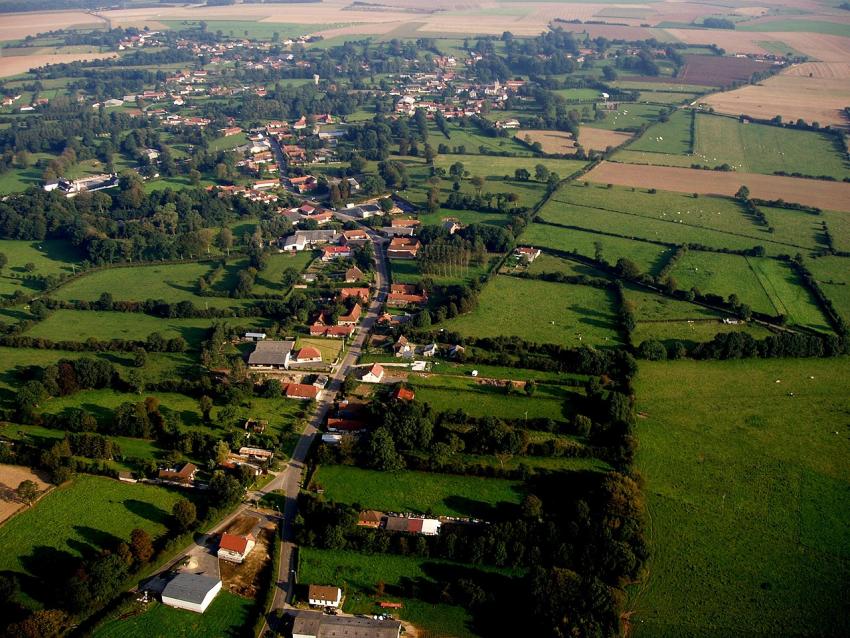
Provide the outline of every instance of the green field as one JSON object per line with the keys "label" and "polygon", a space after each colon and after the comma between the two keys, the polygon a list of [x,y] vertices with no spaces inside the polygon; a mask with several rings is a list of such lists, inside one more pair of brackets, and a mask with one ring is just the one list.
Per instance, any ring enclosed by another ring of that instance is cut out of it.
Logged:
{"label": "green field", "polygon": [[343,343],[341,339],[311,338],[298,338],[296,348],[312,347],[318,349],[322,355],[322,361],[329,364],[333,363],[338,357],[343,347]]}
{"label": "green field", "polygon": [[284,295],[289,291],[283,287],[281,281],[282,275],[285,270],[292,268],[300,272],[306,269],[312,260],[314,255],[312,251],[300,251],[293,255],[285,254],[274,254],[270,256],[267,267],[258,273],[252,293],[261,294]]}
{"label": "green field", "polygon": [[659,123],[652,126],[638,139],[629,145],[628,149],[632,151],[643,151],[655,153],[678,154],[689,154],[692,146],[691,131],[691,120],[693,116],[690,111],[678,110],[671,114],[668,121]]}
{"label": "green field", "polygon": [[[0,295],[12,295],[18,290],[31,294],[40,290],[40,285],[33,277],[41,275],[59,275],[63,273],[72,273],[73,268],[72,264],[79,261],[79,253],[67,242],[59,240],[45,240],[37,242],[13,240],[0,240],[0,252],[6,255],[8,263],[0,272]],[[34,271],[28,272],[24,267],[28,264],[34,264]]]}
{"label": "green field", "polygon": [[505,276],[496,276],[489,282],[480,295],[478,307],[470,313],[447,321],[443,326],[447,330],[475,337],[515,336],[532,342],[576,346],[581,345],[614,346],[620,342],[612,292],[591,287],[521,279]]}
{"label": "green field", "polygon": [[[394,259],[389,261],[391,277],[394,283],[417,283],[423,278],[418,263],[414,260]],[[455,275],[428,275],[436,284],[446,285],[463,283],[479,277],[487,272],[490,264],[471,265],[463,271],[459,269]]]}
{"label": "green field", "polygon": [[850,516],[850,470],[847,463],[847,441],[840,431],[845,426],[850,377],[846,374],[848,359],[814,360],[641,363],[636,390],[641,418],[637,431],[640,443],[636,462],[644,481],[651,523],[648,528],[651,554],[646,580],[632,587],[627,609],[633,612],[630,623],[635,635],[652,637],[758,635],[811,636],[844,636],[850,615],[844,584],[850,579],[850,533],[846,524]]}
{"label": "green field", "polygon": [[439,144],[445,144],[451,147],[464,146],[467,154],[478,154],[483,149],[487,153],[499,153],[506,152],[519,155],[532,156],[532,152],[525,146],[516,141],[513,137],[491,137],[480,132],[478,128],[471,124],[465,127],[452,122],[448,124],[449,137],[447,138],[433,123],[429,124],[429,136],[428,141],[436,151]]}
{"label": "green field", "polygon": [[[230,20],[212,20],[206,20],[206,31],[213,33],[221,31],[224,36],[231,36],[237,38],[247,37],[253,39],[271,40],[276,32],[282,40],[309,34],[318,30],[335,28],[345,26],[345,23],[327,24],[319,25],[270,22]],[[186,20],[161,20],[157,22],[170,29],[181,30],[190,28],[197,29],[200,21]]]}
{"label": "green field", "polygon": [[452,411],[461,405],[471,415],[479,417],[494,415],[509,419],[536,418],[547,418],[562,421],[565,417],[564,402],[570,398],[562,386],[540,384],[533,396],[529,398],[521,391],[508,395],[504,388],[484,384],[472,378],[440,375],[416,376],[411,375],[407,380],[416,391],[418,400],[429,403],[436,411]]}
{"label": "green field", "polygon": [[664,142],[657,142],[659,126],[651,127],[642,138],[616,154],[616,159],[625,162],[689,167],[694,164],[712,167],[728,164],[734,171],[770,174],[780,171],[815,176],[825,175],[838,179],[850,176],[850,163],[843,157],[841,147],[830,134],[751,123],[742,123],[734,118],[698,113],[696,124],[696,137],[693,155],[686,146],[676,148],[667,146],[668,136],[664,135]]}
{"label": "green field", "polygon": [[127,484],[111,479],[84,475],[46,495],[37,505],[20,513],[0,527],[0,543],[6,550],[0,558],[0,569],[45,577],[60,561],[97,551],[117,539],[126,541],[134,528],[141,527],[155,537],[165,532],[173,504],[183,495],[159,487],[137,484]]}
{"label": "green field", "polygon": [[787,19],[783,20],[750,24],[744,23],[736,26],[737,30],[756,32],[799,32],[816,33],[850,37],[850,24],[837,21],[826,21],[803,19]]}
{"label": "green field", "polygon": [[82,341],[92,337],[101,340],[119,339],[134,340],[143,340],[153,332],[157,332],[165,338],[183,337],[194,348],[198,348],[213,320],[207,319],[163,319],[140,313],[58,310],[51,313],[47,319],[38,323],[24,334],[31,337],[40,337],[57,341],[65,340]]}
{"label": "green field", "polygon": [[613,130],[630,131],[634,131],[646,124],[656,121],[659,114],[665,107],[657,105],[630,103],[620,103],[619,107],[616,111],[606,112],[604,119],[594,120],[593,125],[595,127]]}
{"label": "green field", "polygon": [[125,617],[109,620],[98,627],[91,635],[96,638],[198,638],[206,636],[238,636],[251,621],[251,611],[254,601],[240,597],[222,590],[203,614],[173,608],[157,602],[150,602],[146,608],[138,608],[138,613]]}
{"label": "green field", "polygon": [[845,321],[850,322],[850,259],[843,257],[828,256],[805,262],[807,266],[817,279],[820,286],[833,303],[837,311],[844,317]]}
{"label": "green field", "polygon": [[[462,607],[430,603],[420,600],[400,596],[399,586],[404,580],[413,579],[427,585],[443,581],[438,575],[458,571],[464,575],[470,568],[448,562],[386,554],[374,555],[334,550],[324,550],[302,547],[299,551],[298,579],[300,583],[329,584],[343,587],[346,594],[343,610],[349,613],[376,613],[378,600],[389,600],[402,601],[404,606],[398,612],[400,617],[413,623],[435,636],[453,636],[459,638],[470,638],[477,635],[471,630],[471,616]],[[380,581],[386,584],[386,595],[380,598],[374,596],[375,586]]]}
{"label": "green field", "polygon": [[390,473],[339,465],[322,465],[312,480],[325,488],[326,498],[349,504],[359,504],[362,508],[396,512],[413,512],[437,515],[487,518],[500,503],[518,504],[524,496],[520,482],[501,479],[422,472],[402,471]]}
{"label": "green field", "polygon": [[143,301],[147,299],[162,299],[168,302],[191,301],[199,308],[210,307],[224,308],[239,305],[244,305],[243,301],[219,297],[202,297],[196,294],[198,279],[210,273],[216,266],[211,262],[189,262],[176,264],[112,268],[94,272],[71,282],[57,290],[53,296],[62,300],[71,300],[94,301],[104,292],[110,292],[116,301]]}

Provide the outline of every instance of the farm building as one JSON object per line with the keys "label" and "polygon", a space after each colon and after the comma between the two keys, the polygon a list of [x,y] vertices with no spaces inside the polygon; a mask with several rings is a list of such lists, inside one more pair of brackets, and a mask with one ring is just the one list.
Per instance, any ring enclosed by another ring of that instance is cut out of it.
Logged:
{"label": "farm building", "polygon": [[222,588],[222,583],[220,579],[200,574],[180,573],[167,584],[162,593],[162,602],[166,605],[199,613],[203,613]]}
{"label": "farm building", "polygon": [[358,518],[357,525],[362,527],[379,528],[382,522],[383,516],[384,516],[382,512],[374,510],[365,510],[360,513]]}
{"label": "farm building", "polygon": [[342,599],[342,592],[340,588],[331,586],[311,585],[308,590],[308,601],[311,606],[329,607],[338,608]]}
{"label": "farm building", "polygon": [[219,559],[241,564],[245,559],[254,547],[256,543],[254,538],[251,534],[243,535],[245,536],[222,533],[220,540],[217,555]]}
{"label": "farm building", "polygon": [[367,287],[349,287],[345,288],[341,288],[338,295],[338,300],[343,301],[349,298],[356,297],[363,302],[368,302],[370,294],[370,289]]}
{"label": "farm building", "polygon": [[357,302],[348,314],[339,316],[338,321],[338,326],[352,326],[357,324],[360,319],[362,311],[360,304]]}
{"label": "farm building", "polygon": [[389,515],[386,520],[385,528],[389,531],[403,532],[419,534],[431,536],[439,534],[441,523],[437,519],[419,518],[414,518]]}
{"label": "farm building", "polygon": [[197,467],[191,463],[185,463],[179,470],[172,468],[163,469],[158,472],[158,478],[165,481],[169,481],[179,483],[185,485],[191,485],[194,481],[195,474],[197,471]]}
{"label": "farm building", "polygon": [[365,230],[355,229],[353,230],[347,230],[342,232],[344,242],[350,246],[362,246],[369,241],[369,237]]}
{"label": "farm building", "polygon": [[519,247],[515,249],[515,254],[518,258],[523,259],[530,263],[540,256],[541,251],[532,247]]}
{"label": "farm building", "polygon": [[290,383],[286,385],[285,392],[285,396],[290,399],[309,400],[315,400],[319,395],[321,390],[313,385],[307,384]]}
{"label": "farm building", "polygon": [[306,230],[304,231],[298,231],[284,239],[283,250],[292,251],[302,251],[306,249],[311,249],[318,245],[332,243],[338,240],[338,231],[334,230]]}
{"label": "farm building", "polygon": [[393,219],[390,226],[381,229],[386,235],[393,236],[410,236],[414,235],[417,229],[421,224],[420,220],[410,219]]}
{"label": "farm building", "polygon": [[313,612],[305,611],[292,611],[287,613],[284,623],[287,628],[287,634],[295,638],[331,638],[335,636],[347,636],[351,638],[399,638],[401,629],[401,622],[392,619],[376,620],[369,617],[328,615],[318,611]]}
{"label": "farm building", "polygon": [[310,346],[306,346],[296,351],[291,357],[290,362],[296,364],[322,362],[322,357],[321,353],[317,348]]}
{"label": "farm building", "polygon": [[263,341],[267,337],[266,333],[254,332],[245,332],[243,339],[245,341],[254,342]]}
{"label": "farm building", "polygon": [[254,351],[249,355],[248,364],[248,368],[253,371],[276,370],[283,370],[288,369],[290,362],[292,350],[295,344],[295,341],[261,341],[256,343]]}
{"label": "farm building", "polygon": [[417,255],[420,245],[419,240],[409,237],[394,237],[391,241],[387,249],[387,255],[389,258],[404,259],[415,259]]}

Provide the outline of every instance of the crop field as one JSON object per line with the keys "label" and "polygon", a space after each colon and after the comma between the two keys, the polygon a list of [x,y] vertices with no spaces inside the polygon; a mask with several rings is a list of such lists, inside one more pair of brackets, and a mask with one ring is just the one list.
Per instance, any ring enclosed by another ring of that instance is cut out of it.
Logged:
{"label": "crop field", "polygon": [[227,307],[244,304],[239,300],[217,297],[202,297],[195,294],[199,277],[209,274],[215,265],[210,262],[189,262],[177,264],[128,267],[107,269],[88,274],[63,286],[53,293],[56,298],[66,300],[95,301],[104,292],[110,292],[116,300],[143,301],[147,299],[162,299],[168,302],[191,301],[198,307]]}
{"label": "crop field", "polygon": [[112,479],[90,476],[80,476],[70,483],[57,488],[40,500],[38,504],[19,514],[0,528],[0,544],[7,549],[0,558],[0,570],[8,570],[32,576],[38,579],[59,573],[70,557],[76,557],[98,551],[118,539],[127,540],[132,529],[140,527],[155,537],[164,532],[174,503],[181,497],[179,493],[155,486],[122,483]]}
{"label": "crop field", "polygon": [[628,257],[648,272],[655,273],[663,266],[664,256],[671,250],[666,247],[646,242],[602,235],[587,231],[563,228],[541,223],[535,223],[528,226],[522,235],[522,243],[541,248],[575,252],[590,257],[595,257],[597,243],[601,249],[603,259],[615,264],[619,257]]}
{"label": "crop field", "polygon": [[657,363],[642,362],[637,380],[638,409],[645,415],[636,428],[641,442],[636,463],[645,481],[651,525],[649,538],[651,557],[646,581],[631,588],[627,609],[632,612],[631,627],[636,636],[681,636],[703,627],[702,635],[842,635],[850,620],[845,584],[850,576],[850,535],[846,523],[850,515],[847,438],[836,433],[836,424],[846,421],[846,398],[850,389],[846,358]]}
{"label": "crop field", "polygon": [[549,154],[571,154],[575,152],[575,142],[571,134],[566,132],[547,129],[524,129],[516,131],[515,137],[531,143],[540,143],[543,152]]}
{"label": "crop field", "polygon": [[[228,19],[224,20],[210,19],[206,20],[207,30],[212,33],[220,31],[226,36],[230,36],[238,38],[246,37],[254,39],[271,40],[276,32],[280,39],[294,38],[314,32],[318,26],[314,24],[297,24],[274,22],[266,22],[251,20]],[[159,20],[166,28],[178,30],[199,27],[199,22],[192,20]],[[346,26],[342,23],[322,25],[321,28],[334,28]]]}
{"label": "crop field", "polygon": [[817,279],[820,286],[846,321],[850,322],[850,259],[833,256],[828,256],[805,262],[807,266]]}
{"label": "crop field", "polygon": [[521,482],[502,479],[411,471],[383,472],[342,465],[322,465],[313,477],[313,483],[323,486],[327,499],[350,504],[359,504],[362,508],[394,512],[411,512],[447,516],[486,518],[502,503],[518,505],[524,495]]}
{"label": "crop field", "polygon": [[443,326],[448,330],[479,337],[516,336],[531,342],[576,346],[583,344],[601,346],[618,344],[620,340],[613,295],[611,291],[582,286],[521,279],[505,276],[496,276],[484,289],[480,296],[478,307],[469,314],[449,320]]}
{"label": "crop field", "polygon": [[427,402],[437,411],[451,411],[462,404],[471,415],[481,417],[497,414],[506,418],[519,419],[524,417],[563,420],[565,416],[564,402],[569,399],[569,395],[562,386],[539,384],[533,397],[527,397],[522,390],[517,390],[508,396],[506,388],[489,384],[483,380],[470,378],[438,375],[417,376],[411,375],[407,380],[415,389],[418,401]]}
{"label": "crop field", "polygon": [[[431,584],[445,582],[446,570],[458,569],[462,577],[470,568],[447,562],[387,554],[371,555],[348,551],[318,549],[303,547],[299,549],[298,579],[303,583],[334,584],[343,587],[346,594],[343,609],[348,613],[376,613],[378,600],[402,601],[404,606],[398,612],[400,618],[410,621],[433,635],[469,638],[476,636],[471,629],[471,617],[463,607],[423,601],[399,596],[399,585],[404,580],[413,579]],[[380,581],[386,584],[386,595],[379,598],[375,596],[375,586]]]}
{"label": "crop field", "polygon": [[631,138],[631,134],[587,125],[581,125],[579,129],[579,143],[586,149],[593,150],[604,151],[609,147],[615,147],[622,144]]}
{"label": "crop field", "polygon": [[92,337],[101,340],[119,339],[134,340],[143,340],[153,332],[157,332],[165,338],[183,337],[194,348],[198,348],[213,320],[207,319],[163,319],[140,313],[103,312],[97,311],[56,310],[48,318],[34,325],[25,335],[32,337],[38,337],[58,341],[64,340],[83,341]]}
{"label": "crop field", "polygon": [[96,638],[194,638],[200,636],[233,636],[249,624],[251,619],[251,610],[255,602],[222,590],[203,614],[178,609],[153,601],[138,613],[127,618],[123,617],[109,620],[100,625],[91,635]]}
{"label": "crop field", "polygon": [[685,63],[676,79],[686,84],[713,86],[727,86],[737,82],[746,81],[756,72],[770,69],[769,63],[762,63],[749,58],[723,57],[711,55],[684,55]]}
{"label": "crop field", "polygon": [[677,110],[670,115],[668,121],[659,123],[652,126],[637,140],[629,145],[628,149],[634,151],[642,151],[654,153],[677,154],[689,154],[692,147],[691,124],[692,112],[683,110]]}
{"label": "crop field", "polygon": [[43,472],[36,472],[25,466],[0,464],[0,525],[17,511],[24,507],[24,503],[17,498],[14,491],[22,481],[29,480],[35,482],[38,488],[42,492],[51,486]]}
{"label": "crop field", "polygon": [[782,199],[787,202],[801,203],[829,210],[850,211],[850,183],[834,182],[750,173],[736,173],[732,175],[723,172],[675,167],[634,165],[602,162],[584,177],[592,182],[632,187],[664,189],[675,192],[733,196],[742,185],[748,186],[752,197],[767,200]]}
{"label": "crop field", "polygon": [[[79,260],[79,253],[67,243],[59,240],[45,240],[37,242],[13,240],[0,240],[0,252],[6,255],[8,263],[0,272],[0,295],[10,295],[19,290],[30,293],[39,289],[38,283],[31,276],[58,275],[62,273],[71,273],[73,269],[72,264]],[[26,266],[32,263],[33,269],[29,272]]]}

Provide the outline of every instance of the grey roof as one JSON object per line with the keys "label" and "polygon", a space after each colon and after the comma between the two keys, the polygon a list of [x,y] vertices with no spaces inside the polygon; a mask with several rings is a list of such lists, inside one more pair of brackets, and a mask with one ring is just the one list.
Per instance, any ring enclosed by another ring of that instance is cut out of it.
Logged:
{"label": "grey roof", "polygon": [[165,586],[162,594],[163,596],[176,599],[187,602],[198,604],[202,603],[209,592],[219,584],[219,579],[204,575],[187,573],[180,573]]}
{"label": "grey roof", "polygon": [[291,352],[295,345],[295,341],[282,341],[266,340],[257,342],[254,350],[249,356],[248,361],[249,365],[285,365],[287,355]]}
{"label": "grey roof", "polygon": [[311,635],[320,638],[335,638],[339,637],[352,638],[399,638],[401,624],[394,620],[377,620],[359,617],[326,615],[320,612],[297,611],[288,613],[293,619],[292,634]]}

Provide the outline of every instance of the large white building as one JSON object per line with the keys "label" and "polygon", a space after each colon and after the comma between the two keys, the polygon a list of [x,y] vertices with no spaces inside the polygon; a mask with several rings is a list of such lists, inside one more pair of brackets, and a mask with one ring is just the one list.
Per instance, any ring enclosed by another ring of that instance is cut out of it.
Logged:
{"label": "large white building", "polygon": [[200,574],[180,573],[167,584],[162,593],[162,603],[177,608],[184,609],[198,613],[203,613],[222,588],[222,583],[220,579]]}

